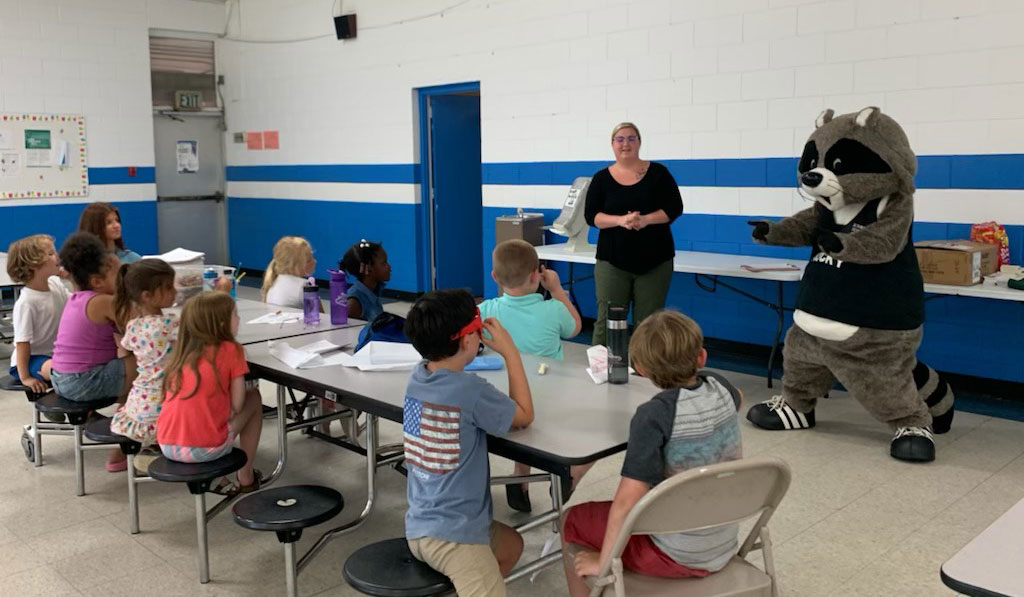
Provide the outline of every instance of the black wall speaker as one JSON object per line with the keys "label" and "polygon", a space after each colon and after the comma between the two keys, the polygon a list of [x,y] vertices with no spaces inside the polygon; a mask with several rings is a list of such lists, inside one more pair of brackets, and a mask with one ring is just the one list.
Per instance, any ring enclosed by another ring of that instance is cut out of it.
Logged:
{"label": "black wall speaker", "polygon": [[356,14],[348,14],[334,17],[334,25],[338,39],[348,39],[356,37]]}

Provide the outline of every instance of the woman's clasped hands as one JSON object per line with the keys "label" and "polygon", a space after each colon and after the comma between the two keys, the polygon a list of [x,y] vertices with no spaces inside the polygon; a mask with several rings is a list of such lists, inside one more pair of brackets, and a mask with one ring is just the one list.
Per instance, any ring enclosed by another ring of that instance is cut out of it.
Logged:
{"label": "woman's clasped hands", "polygon": [[631,230],[641,230],[648,224],[647,219],[637,211],[632,211],[620,217],[619,226]]}

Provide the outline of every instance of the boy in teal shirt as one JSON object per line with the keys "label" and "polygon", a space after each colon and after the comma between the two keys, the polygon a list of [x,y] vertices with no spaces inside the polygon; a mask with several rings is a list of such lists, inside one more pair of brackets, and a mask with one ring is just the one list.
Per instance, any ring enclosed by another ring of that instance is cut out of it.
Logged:
{"label": "boy in teal shirt", "polygon": [[[508,332],[520,352],[558,359],[563,359],[562,339],[574,337],[581,329],[581,318],[562,286],[556,272],[546,269],[541,272],[538,256],[533,246],[522,240],[513,239],[498,243],[492,254],[492,277],[503,290],[502,296],[482,302],[479,306],[481,317],[495,317]],[[519,511],[528,512],[532,509],[526,485],[506,484],[506,494],[509,507]],[[575,482],[591,465],[571,467],[572,476]],[[515,463],[514,475],[528,475],[530,470],[526,464]],[[546,289],[553,298],[546,300],[537,292],[539,287]],[[567,500],[571,488],[563,494]]]}
{"label": "boy in teal shirt", "polygon": [[[538,256],[533,246],[523,240],[507,240],[497,245],[493,252],[492,278],[498,283],[504,293],[502,296],[482,302],[479,306],[482,317],[495,317],[510,334],[520,352],[559,359],[563,358],[561,339],[573,337],[579,333],[581,326],[580,316],[562,287],[557,273],[552,270],[540,271]],[[550,292],[552,299],[546,300],[537,292],[539,286]]]}

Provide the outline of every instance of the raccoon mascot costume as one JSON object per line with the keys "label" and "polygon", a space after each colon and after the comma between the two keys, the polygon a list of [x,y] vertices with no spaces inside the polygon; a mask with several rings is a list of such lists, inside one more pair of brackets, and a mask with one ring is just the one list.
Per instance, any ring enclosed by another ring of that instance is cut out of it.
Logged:
{"label": "raccoon mascot costume", "polygon": [[783,394],[751,408],[746,418],[759,427],[772,430],[803,429],[814,427],[816,399],[828,393],[837,379],[868,412],[894,430],[889,453],[896,459],[921,462],[935,460],[933,433],[948,432],[953,416],[953,397],[947,383],[915,357],[922,335],[923,313],[923,283],[911,238],[916,157],[901,126],[877,108],[869,107],[858,112],[837,116],[829,109],[819,116],[798,164],[799,188],[815,200],[815,205],[777,222],[752,221],[754,239],[761,244],[813,247],[798,293],[793,324],[785,337]]}

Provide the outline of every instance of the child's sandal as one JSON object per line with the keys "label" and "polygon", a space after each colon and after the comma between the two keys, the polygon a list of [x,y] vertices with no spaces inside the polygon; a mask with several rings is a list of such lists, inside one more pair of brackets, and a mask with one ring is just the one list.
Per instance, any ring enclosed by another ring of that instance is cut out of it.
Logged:
{"label": "child's sandal", "polygon": [[253,482],[247,485],[239,485],[237,488],[237,494],[246,494],[258,491],[265,480],[262,474],[258,469],[253,469]]}
{"label": "child's sandal", "polygon": [[236,484],[226,477],[222,477],[218,484],[210,488],[208,492],[227,497],[232,497],[238,495],[240,492],[240,488]]}

